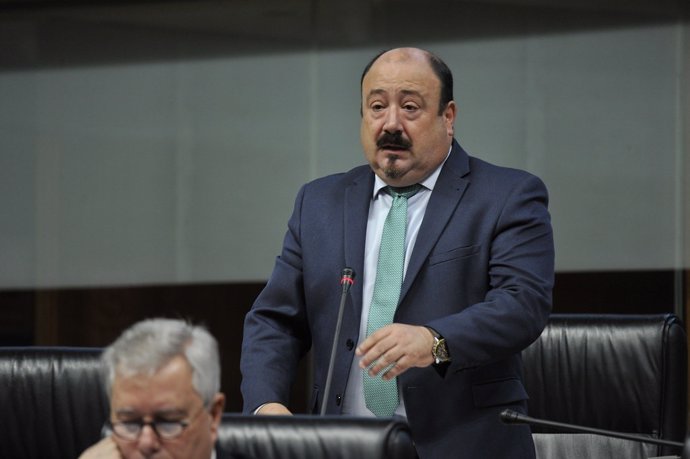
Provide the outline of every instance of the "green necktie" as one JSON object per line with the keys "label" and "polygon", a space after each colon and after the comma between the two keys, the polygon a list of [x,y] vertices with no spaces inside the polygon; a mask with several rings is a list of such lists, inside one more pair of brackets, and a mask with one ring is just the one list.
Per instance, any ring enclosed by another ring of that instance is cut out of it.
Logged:
{"label": "green necktie", "polygon": [[[422,185],[416,184],[408,187],[400,188],[387,187],[388,192],[393,196],[393,201],[385,221],[381,239],[374,290],[367,323],[367,336],[384,326],[392,323],[399,299],[403,277],[406,246],[407,211],[408,198],[412,196],[419,191]],[[378,417],[388,417],[393,415],[399,403],[398,397],[397,378],[387,381],[382,380],[380,376],[386,372],[389,368],[385,368],[377,377],[371,377],[365,370],[363,377],[365,402],[368,409]]]}

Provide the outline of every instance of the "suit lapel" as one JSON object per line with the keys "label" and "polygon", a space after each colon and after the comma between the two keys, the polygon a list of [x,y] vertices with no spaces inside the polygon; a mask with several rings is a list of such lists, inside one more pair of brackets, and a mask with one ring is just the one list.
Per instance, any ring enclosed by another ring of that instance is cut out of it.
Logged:
{"label": "suit lapel", "polygon": [[373,191],[374,176],[369,166],[357,170],[355,177],[345,190],[344,207],[344,253],[346,266],[352,268],[355,272],[355,282],[350,291],[351,300],[357,317],[361,317],[363,290],[362,276],[364,269],[364,254],[366,238],[366,229],[371,198]]}
{"label": "suit lapel", "polygon": [[410,259],[401,291],[400,305],[413,282],[445,228],[448,221],[455,211],[470,181],[462,177],[469,173],[469,158],[456,141],[454,141],[451,153],[442,169],[430,198]]}

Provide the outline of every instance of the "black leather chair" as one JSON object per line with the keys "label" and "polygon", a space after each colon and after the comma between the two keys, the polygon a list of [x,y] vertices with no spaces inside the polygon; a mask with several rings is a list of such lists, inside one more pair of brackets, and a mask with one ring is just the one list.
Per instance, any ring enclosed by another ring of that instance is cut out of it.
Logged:
{"label": "black leather chair", "polygon": [[[547,327],[539,339],[523,352],[526,388],[529,394],[529,413],[531,417],[572,424],[681,442],[685,441],[687,409],[687,337],[680,320],[672,314],[648,315],[553,314]],[[680,449],[594,435],[560,432],[533,426],[538,458],[644,458],[667,455],[680,455]]]}
{"label": "black leather chair", "polygon": [[301,415],[293,416],[254,416],[250,417],[225,413],[219,432],[219,445],[221,449],[236,454],[240,457],[268,459],[366,459],[370,458],[393,459],[413,459],[417,457],[413,444],[409,427],[405,421],[370,418],[355,418],[339,416],[322,417]]}
{"label": "black leather chair", "polygon": [[100,439],[100,432],[108,413],[107,397],[102,386],[99,362],[101,349],[53,347],[0,347],[0,459],[19,459],[76,458],[86,448]]}

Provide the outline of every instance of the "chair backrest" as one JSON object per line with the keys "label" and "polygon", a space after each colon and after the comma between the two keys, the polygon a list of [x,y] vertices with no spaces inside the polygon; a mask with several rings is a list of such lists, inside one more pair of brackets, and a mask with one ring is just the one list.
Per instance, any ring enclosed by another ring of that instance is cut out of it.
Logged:
{"label": "chair backrest", "polygon": [[0,347],[0,457],[29,459],[76,458],[87,447],[99,440],[101,429],[108,414],[108,404],[101,377],[99,359],[101,349],[91,348],[39,347]]}
{"label": "chair backrest", "polygon": [[302,415],[290,416],[244,416],[237,414],[225,414],[219,430],[218,446],[222,451],[234,454],[240,457],[268,459],[293,459],[316,458],[341,459],[413,459],[417,457],[408,424],[401,419],[386,419],[333,416],[322,417]]}
{"label": "chair backrest", "polygon": [[[681,442],[685,440],[687,408],[687,337],[680,320],[673,314],[645,315],[553,314],[541,337],[523,352],[526,388],[529,394],[529,415],[536,418]],[[574,434],[533,427],[538,457],[623,457],[630,458],[680,454],[679,449],[585,434]]]}

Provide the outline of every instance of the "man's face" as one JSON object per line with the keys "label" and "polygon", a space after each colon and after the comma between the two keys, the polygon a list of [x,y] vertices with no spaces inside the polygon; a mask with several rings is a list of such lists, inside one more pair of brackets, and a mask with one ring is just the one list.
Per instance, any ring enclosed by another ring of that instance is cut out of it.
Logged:
{"label": "man's face", "polygon": [[185,358],[178,355],[153,375],[116,376],[112,386],[111,405],[111,422],[141,421],[145,422],[164,421],[185,421],[189,423],[180,435],[173,439],[161,439],[151,426],[144,426],[137,440],[125,440],[114,434],[112,436],[124,458],[129,459],[152,458],[209,459],[217,436],[217,430],[224,404],[223,394],[217,394],[211,409],[204,407],[201,397],[192,386],[192,370]]}
{"label": "man's face", "polygon": [[362,105],[361,140],[366,157],[375,173],[391,186],[407,186],[424,180],[444,161],[452,142],[455,114],[455,104],[451,101],[439,116],[440,88],[441,84],[422,51],[414,49],[396,49],[383,54],[371,67],[362,82]]}

